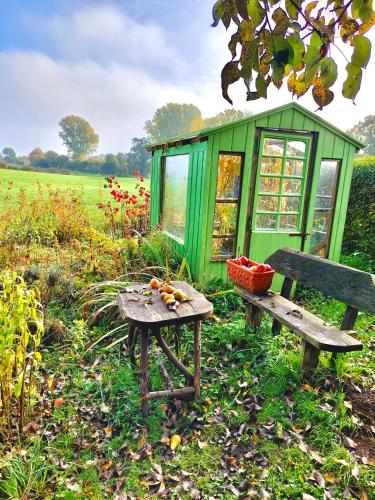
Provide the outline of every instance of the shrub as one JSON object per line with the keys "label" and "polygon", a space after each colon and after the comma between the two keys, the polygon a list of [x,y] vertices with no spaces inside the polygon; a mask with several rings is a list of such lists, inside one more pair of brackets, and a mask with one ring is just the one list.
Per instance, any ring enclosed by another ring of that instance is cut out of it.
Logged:
{"label": "shrub", "polygon": [[21,430],[24,425],[32,402],[36,394],[36,387],[35,376],[41,357],[38,348],[44,331],[43,322],[43,314],[39,300],[37,290],[28,288],[22,277],[17,276],[16,272],[8,271],[0,276],[0,393],[1,397],[0,404],[0,428],[5,434],[16,420]]}
{"label": "shrub", "polygon": [[44,188],[38,184],[38,194],[30,200],[23,189],[13,192],[16,198],[16,211],[14,208],[13,201],[7,187],[7,195],[3,198],[4,208],[0,222],[0,241],[4,244],[9,243],[30,245],[35,243],[49,246],[58,243],[66,242],[83,237],[86,233],[89,225],[88,217],[85,209],[78,197],[74,189],[63,191],[56,189]]}
{"label": "shrub", "polygon": [[110,190],[112,200],[105,203],[99,203],[98,208],[104,211],[104,214],[108,220],[112,237],[124,237],[126,238],[134,236],[135,231],[143,236],[149,232],[150,228],[150,194],[146,189],[144,185],[144,179],[139,172],[134,172],[138,182],[134,189],[133,193],[128,190],[122,189],[120,184],[114,175],[106,178],[104,187]]}
{"label": "shrub", "polygon": [[[359,251],[368,254],[373,261],[375,258],[375,240],[374,236],[375,232],[375,160],[368,164],[364,163],[371,160],[364,158],[356,160],[358,166],[354,167],[351,187],[345,229],[343,243],[343,249],[345,253],[351,253]],[[366,157],[375,159],[374,157]]]}

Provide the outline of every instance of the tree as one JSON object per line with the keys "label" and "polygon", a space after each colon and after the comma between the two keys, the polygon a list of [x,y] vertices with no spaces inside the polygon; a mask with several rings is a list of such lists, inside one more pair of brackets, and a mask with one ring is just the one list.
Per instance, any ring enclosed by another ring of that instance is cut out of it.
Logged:
{"label": "tree", "polygon": [[70,115],[60,120],[59,124],[61,128],[59,135],[74,160],[76,160],[86,156],[96,151],[99,140],[99,136],[96,133],[91,125],[84,119],[78,116]]}
{"label": "tree", "polygon": [[120,171],[120,163],[117,157],[113,154],[106,154],[104,162],[101,167],[101,170],[103,174],[108,175],[118,175]]}
{"label": "tree", "polygon": [[29,154],[29,159],[30,165],[35,166],[39,166],[44,157],[44,153],[41,148],[37,147],[38,148],[34,148]]}
{"label": "tree", "polygon": [[240,110],[232,109],[227,109],[212,117],[204,119],[203,124],[204,127],[211,127],[227,123],[243,118],[252,114],[251,112],[246,113]]}
{"label": "tree", "polygon": [[[353,47],[350,61],[345,54],[347,76],[342,88],[343,97],[354,100],[360,88],[363,69],[367,67],[371,51],[371,41],[363,35],[375,25],[375,16],[372,6],[372,0],[350,0],[346,2],[338,0],[307,1],[303,0],[286,0],[282,2],[275,0],[217,0],[213,7],[214,28],[221,21],[227,30],[233,21],[237,29],[230,39],[228,46],[232,57],[222,70],[221,79],[223,97],[232,104],[227,87],[240,79],[244,81],[247,91],[247,101],[267,97],[268,86],[272,83],[278,90],[286,78],[289,91],[298,98],[311,89],[313,97],[320,109],[332,102],[334,95],[330,88],[335,83],[338,73],[336,59],[344,52],[336,44],[337,39],[341,38],[342,43]],[[240,49],[239,55],[237,51],[238,45]]]}
{"label": "tree", "polygon": [[371,155],[375,155],[375,115],[367,115],[363,120],[358,123],[353,127],[347,131],[350,134],[361,142],[363,142],[366,146],[364,150],[365,153]]}
{"label": "tree", "polygon": [[129,175],[129,162],[127,154],[119,152],[116,156],[118,161],[120,165],[120,175],[124,177],[128,177]]}
{"label": "tree", "polygon": [[151,166],[151,156],[146,147],[149,141],[147,137],[139,138],[136,137],[132,139],[132,146],[127,156],[129,164],[129,173],[134,175],[134,172],[139,171],[141,175],[145,177],[150,174]]}
{"label": "tree", "polygon": [[2,152],[5,162],[9,163],[10,164],[16,164],[17,162],[16,152],[15,152],[13,148],[7,147],[5,147]]}
{"label": "tree", "polygon": [[149,138],[149,142],[158,142],[168,138],[173,137],[198,128],[202,127],[202,120],[201,111],[195,105],[189,104],[168,103],[164,106],[157,109],[152,119],[147,121],[146,122],[144,128]]}

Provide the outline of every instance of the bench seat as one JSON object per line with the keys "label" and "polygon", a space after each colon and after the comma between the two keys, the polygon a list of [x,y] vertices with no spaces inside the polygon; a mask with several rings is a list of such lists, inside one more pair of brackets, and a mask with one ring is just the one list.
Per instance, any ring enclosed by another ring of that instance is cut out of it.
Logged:
{"label": "bench seat", "polygon": [[267,296],[262,296],[256,295],[240,287],[235,286],[236,292],[248,302],[267,313],[289,328],[318,350],[336,353],[342,353],[363,349],[363,344],[343,331],[339,330],[325,322],[318,317],[287,299],[270,291]]}

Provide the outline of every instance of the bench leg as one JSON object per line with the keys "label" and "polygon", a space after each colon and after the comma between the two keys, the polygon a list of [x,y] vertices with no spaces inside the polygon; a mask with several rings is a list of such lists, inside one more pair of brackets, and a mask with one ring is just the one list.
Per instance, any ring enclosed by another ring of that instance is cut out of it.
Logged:
{"label": "bench leg", "polygon": [[262,313],[261,309],[252,304],[247,304],[246,309],[246,321],[249,326],[254,330],[259,328],[261,323]]}
{"label": "bench leg", "polygon": [[320,350],[316,348],[307,342],[303,341],[304,353],[303,358],[302,369],[305,375],[307,376],[311,375],[318,365],[319,359]]}
{"label": "bench leg", "polygon": [[201,365],[201,321],[199,321],[194,323],[194,376],[193,383],[195,391],[194,396],[194,401],[198,402],[200,398],[200,387]]}
{"label": "bench leg", "polygon": [[148,347],[149,343],[148,338],[148,331],[143,329],[141,331],[141,352],[140,375],[140,385],[141,405],[141,409],[143,417],[147,417],[148,413],[148,376],[147,372],[148,364]]}

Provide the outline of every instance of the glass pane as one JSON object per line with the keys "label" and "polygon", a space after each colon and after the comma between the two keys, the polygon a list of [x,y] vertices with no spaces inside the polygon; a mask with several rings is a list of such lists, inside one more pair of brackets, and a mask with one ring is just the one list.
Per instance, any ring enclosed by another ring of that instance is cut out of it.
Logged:
{"label": "glass pane", "polygon": [[213,249],[212,247],[212,252],[213,256],[220,257],[230,257],[235,255],[235,238],[213,238],[212,243]]}
{"label": "glass pane", "polygon": [[280,158],[262,158],[261,167],[261,173],[264,174],[281,174],[282,166],[282,159]]}
{"label": "glass pane", "polygon": [[277,212],[278,206],[278,197],[270,196],[259,196],[258,201],[258,211],[266,211]]}
{"label": "glass pane", "polygon": [[280,185],[280,178],[274,177],[261,177],[260,180],[259,192],[264,193],[279,193]]}
{"label": "glass pane", "polygon": [[236,230],[237,214],[237,203],[216,203],[215,208],[213,234],[235,234]]}
{"label": "glass pane", "polygon": [[329,235],[328,233],[331,219],[335,193],[334,192],[337,174],[340,164],[339,160],[322,160],[320,168],[316,199],[315,200],[315,208],[313,220],[312,233],[310,244],[310,252],[318,255],[327,256]]}
{"label": "glass pane", "polygon": [[331,211],[327,210],[323,211],[315,211],[314,214],[313,221],[312,234],[310,242],[310,252],[315,254],[324,255],[326,247],[328,233],[327,235]]}
{"label": "glass pane", "polygon": [[263,155],[275,155],[282,156],[284,152],[284,146],[285,142],[283,139],[273,138],[268,138],[264,140],[263,147]]}
{"label": "glass pane", "polygon": [[315,211],[314,213],[313,222],[313,232],[325,233],[326,235],[329,222],[331,211],[329,210],[323,210],[319,211]]}
{"label": "glass pane", "polygon": [[240,176],[241,170],[241,156],[237,155],[230,155],[220,154],[218,164],[217,191],[216,199],[238,199],[239,197]]}
{"label": "glass pane", "polygon": [[299,197],[281,197],[280,210],[280,212],[298,212],[299,210]]}
{"label": "glass pane", "polygon": [[315,208],[323,208],[327,209],[332,207],[333,200],[332,197],[328,196],[325,197],[317,196],[315,204]]}
{"label": "glass pane", "polygon": [[339,161],[333,160],[322,160],[319,177],[317,192],[318,195],[326,195],[333,196],[333,193],[337,171],[339,165]]}
{"label": "glass pane", "polygon": [[258,214],[256,217],[256,229],[275,230],[276,228],[277,216],[272,214]]}
{"label": "glass pane", "polygon": [[301,141],[288,141],[286,149],[286,156],[299,157],[304,157],[306,152],[306,143]]}
{"label": "glass pane", "polygon": [[297,228],[297,224],[298,220],[297,215],[280,215],[279,222],[279,228],[282,230],[296,230]]}
{"label": "glass pane", "polygon": [[301,190],[301,180],[297,179],[284,179],[282,185],[282,193],[285,194],[299,194]]}
{"label": "glass pane", "polygon": [[165,174],[164,185],[163,208],[163,229],[183,242],[184,238],[184,232],[186,217],[186,201],[189,159],[189,155],[180,155],[176,156],[170,156],[165,158]]}
{"label": "glass pane", "polygon": [[304,164],[303,160],[295,160],[287,159],[285,163],[285,166],[284,175],[302,176],[303,174],[303,170]]}

